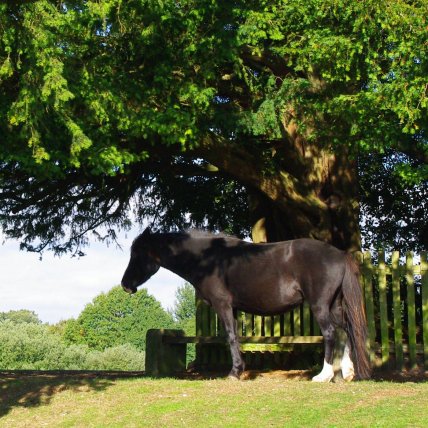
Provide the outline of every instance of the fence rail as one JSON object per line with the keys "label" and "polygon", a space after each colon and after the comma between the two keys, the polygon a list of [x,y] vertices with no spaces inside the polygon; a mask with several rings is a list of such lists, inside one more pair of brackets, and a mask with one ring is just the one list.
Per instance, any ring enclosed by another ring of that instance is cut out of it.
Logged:
{"label": "fence rail", "polygon": [[[370,358],[375,366],[401,369],[405,367],[414,368],[421,365],[428,369],[428,265],[426,252],[415,258],[411,252],[400,258],[399,252],[393,252],[387,261],[384,251],[380,251],[373,259],[370,252],[360,253],[358,257],[361,265],[361,283],[363,287],[368,325]],[[238,334],[245,337],[246,344],[243,349],[247,363],[261,365],[265,362],[270,365],[286,360],[286,353],[277,351],[288,351],[297,343],[304,343],[320,344],[320,330],[306,302],[299,307],[283,315],[271,317],[256,316],[242,312],[238,314]],[[196,336],[225,336],[215,312],[201,301],[197,301],[196,322]],[[214,366],[228,363],[229,359],[228,348],[224,345],[211,346],[200,342],[197,346],[197,364]],[[265,344],[263,353],[257,352],[257,344]],[[288,339],[291,337],[299,337],[298,342]],[[273,342],[277,343],[282,346],[275,346]],[[273,346],[265,346],[271,342]],[[281,337],[288,338],[281,341]]]}

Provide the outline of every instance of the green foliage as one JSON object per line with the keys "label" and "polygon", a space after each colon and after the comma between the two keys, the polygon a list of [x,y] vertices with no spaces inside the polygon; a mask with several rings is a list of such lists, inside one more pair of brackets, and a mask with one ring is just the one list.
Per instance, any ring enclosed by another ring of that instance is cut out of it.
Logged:
{"label": "green foliage", "polygon": [[103,351],[93,351],[86,345],[66,345],[59,335],[52,333],[50,328],[46,325],[25,322],[17,323],[8,320],[0,322],[0,369],[17,370],[23,369],[28,370],[144,370],[145,353],[140,351],[130,344],[126,344],[107,348]]}
{"label": "green foliage", "polygon": [[140,350],[145,350],[145,338],[147,330],[151,328],[172,328],[174,324],[172,316],[162,309],[160,303],[143,288],[134,295],[126,294],[121,287],[114,287],[113,289],[94,298],[93,302],[87,305],[76,320],[68,321],[64,330],[64,340],[68,343],[85,344],[94,349],[102,351],[107,348],[127,344],[131,344]]}
{"label": "green foliage", "polygon": [[[388,250],[399,248],[403,251],[425,251],[428,243],[428,223],[427,219],[428,205],[428,181],[410,186],[402,178],[396,177],[401,173],[396,164],[402,164],[404,160],[396,156],[387,155],[371,155],[365,167],[366,174],[361,174],[360,180],[361,190],[361,206],[364,222],[363,248],[374,249],[384,248]],[[387,192],[381,191],[388,188]]]}
{"label": "green foliage", "polygon": [[[290,109],[290,104],[301,125],[311,127],[312,138],[317,137],[331,144],[350,144],[354,150],[380,151],[397,146],[397,136],[410,142],[411,136],[426,128],[427,108],[427,51],[422,46],[427,37],[426,18],[427,6],[425,2],[416,2],[410,5],[400,0],[391,2],[370,1],[362,3],[345,0],[338,2],[313,0],[281,3],[261,2],[260,7],[248,12],[246,23],[240,28],[239,35],[242,44],[247,43],[256,51],[267,54],[264,45],[268,42],[271,54],[283,59],[289,69],[289,74],[273,93],[276,104],[284,109]],[[269,120],[274,117],[273,113],[264,116]],[[254,82],[260,82],[260,76],[254,76]],[[419,148],[426,153],[426,145]]]}
{"label": "green foliage", "polygon": [[63,338],[65,333],[66,326],[76,320],[72,319],[69,319],[67,320],[61,320],[55,324],[49,325],[49,329],[50,333],[57,335]]}
{"label": "green foliage", "polygon": [[[176,290],[176,298],[172,313],[173,317],[177,324],[176,328],[184,330],[186,336],[194,336],[196,333],[196,313],[195,294],[195,290],[192,285],[186,282]],[[196,352],[196,346],[193,344],[188,344],[186,356],[187,364],[195,360]]]}
{"label": "green foliage", "polygon": [[46,364],[48,369],[67,370],[90,370],[92,367],[88,362],[92,353],[86,345],[73,345],[65,346],[62,344],[62,352],[58,360],[49,361],[50,364]]}
{"label": "green foliage", "polygon": [[93,351],[88,354],[86,366],[91,370],[112,370],[135,371],[142,371],[145,367],[145,353],[140,351],[130,344],[124,344],[104,349],[104,351]]}
{"label": "green foliage", "polygon": [[187,282],[177,288],[175,296],[176,298],[173,310],[173,316],[176,322],[180,325],[187,321],[195,318],[196,311],[195,298],[195,291],[194,287]]}
{"label": "green foliage", "polygon": [[41,321],[36,313],[33,311],[23,309],[21,310],[11,310],[7,312],[0,312],[0,322],[7,320],[11,321],[14,323],[28,323],[41,324]]}
{"label": "green foliage", "polygon": [[53,360],[57,359],[61,354],[62,347],[59,338],[49,335],[47,326],[43,325],[28,323],[15,323],[11,321],[2,321],[0,324],[0,367],[4,368],[27,369],[44,369],[45,359]]}
{"label": "green foliage", "polygon": [[[173,320],[172,315],[163,310],[159,302],[144,289],[131,296],[124,292],[121,287],[116,287],[105,294],[101,294],[85,307],[77,319],[64,320],[55,325],[42,324],[35,312],[24,310],[12,311],[0,313],[0,369],[65,370],[144,370],[145,356],[145,338],[148,328],[177,328]],[[184,297],[179,300],[185,304]],[[189,291],[185,286],[181,290]]]}
{"label": "green foliage", "polygon": [[[402,156],[390,175],[396,185],[411,193],[427,181],[428,58],[426,45],[428,5],[427,1],[371,0],[363,2],[329,0],[202,2],[151,2],[112,0],[37,1],[0,4],[0,175],[0,219],[5,235],[21,239],[24,248],[40,252],[49,247],[58,253],[77,250],[86,243],[85,233],[104,224],[109,239],[114,239],[116,227],[129,227],[129,205],[136,207],[136,218],[151,217],[162,227],[207,226],[248,235],[250,224],[246,191],[263,193],[279,206],[295,195],[282,188],[270,196],[268,187],[261,184],[266,176],[292,176],[293,181],[311,187],[311,172],[302,167],[303,160],[326,148],[341,154],[345,147],[352,157],[367,160],[386,153]],[[294,146],[286,127],[292,121],[304,143]],[[372,195],[384,194],[389,190],[384,185],[375,189]],[[368,174],[371,166],[362,164],[361,174]],[[375,213],[380,220],[386,212]]]}

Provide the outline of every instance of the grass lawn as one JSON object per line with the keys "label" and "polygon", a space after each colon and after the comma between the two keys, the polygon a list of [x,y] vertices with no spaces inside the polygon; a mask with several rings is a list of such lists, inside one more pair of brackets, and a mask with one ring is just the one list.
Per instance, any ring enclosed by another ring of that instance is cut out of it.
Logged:
{"label": "grass lawn", "polygon": [[368,381],[364,382],[320,384],[312,383],[303,376],[290,376],[281,372],[277,374],[266,373],[238,382],[222,378],[201,380],[197,379],[154,379],[138,376],[125,377],[103,374],[77,374],[13,375],[5,373],[0,374],[0,427],[177,427],[292,427],[428,427],[428,381],[414,382]]}

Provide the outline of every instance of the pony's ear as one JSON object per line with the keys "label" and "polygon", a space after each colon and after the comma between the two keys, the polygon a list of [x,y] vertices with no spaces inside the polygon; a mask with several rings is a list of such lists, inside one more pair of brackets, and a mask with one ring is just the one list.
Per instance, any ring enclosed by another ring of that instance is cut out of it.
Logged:
{"label": "pony's ear", "polygon": [[148,236],[151,234],[150,227],[147,227],[143,232],[141,236],[147,237]]}

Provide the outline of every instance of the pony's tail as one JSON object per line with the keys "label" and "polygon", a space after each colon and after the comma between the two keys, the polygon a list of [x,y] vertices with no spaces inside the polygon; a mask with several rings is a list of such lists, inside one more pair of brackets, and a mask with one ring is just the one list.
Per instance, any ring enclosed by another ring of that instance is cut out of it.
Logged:
{"label": "pony's tail", "polygon": [[353,350],[356,373],[358,379],[369,379],[371,375],[371,368],[366,345],[367,335],[367,325],[362,291],[359,280],[359,268],[351,254],[346,254],[346,262],[345,272],[342,284],[342,288],[345,307],[347,331]]}

